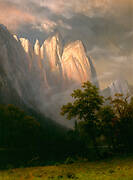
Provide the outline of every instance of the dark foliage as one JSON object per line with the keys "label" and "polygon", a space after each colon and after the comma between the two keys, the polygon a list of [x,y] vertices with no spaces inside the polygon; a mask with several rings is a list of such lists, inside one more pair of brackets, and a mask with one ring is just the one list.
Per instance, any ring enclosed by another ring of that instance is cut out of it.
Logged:
{"label": "dark foliage", "polygon": [[133,98],[125,97],[120,94],[116,94],[113,98],[111,97],[107,98],[108,105],[105,105],[106,99],[99,95],[99,90],[89,82],[83,84],[82,89],[78,89],[73,92],[72,96],[75,100],[73,102],[63,106],[61,114],[66,115],[68,119],[76,118],[74,130],[69,130],[55,123],[49,119],[38,113],[33,110],[25,108],[25,111],[13,105],[0,105],[0,168],[5,168],[10,163],[13,167],[24,166],[29,166],[51,164],[58,162],[72,163],[79,158],[86,158],[90,160],[95,160],[100,157],[105,158],[110,157],[117,153],[133,153]]}
{"label": "dark foliage", "polygon": [[[99,92],[97,88],[89,82],[87,82],[82,85],[83,90],[81,89],[74,90],[72,97],[75,98],[73,102],[63,106],[61,110],[61,114],[66,116],[69,120],[74,118],[78,119],[75,128],[75,132],[78,132],[82,139],[85,139],[86,145],[88,148],[88,154],[91,147],[95,150],[97,156],[101,157],[101,154],[108,154],[124,152],[126,153],[133,152],[133,140],[132,142],[133,136],[133,98],[129,97],[130,96],[125,97],[121,94],[116,94],[113,98],[109,97],[108,99],[104,99],[103,97],[99,95]],[[107,107],[105,104],[106,100],[108,103]]]}
{"label": "dark foliage", "polygon": [[31,116],[28,115],[23,111],[17,107],[13,105],[0,105],[0,147],[16,148],[17,147],[29,147],[34,146],[38,143],[38,139],[40,134],[40,124],[36,119]]}

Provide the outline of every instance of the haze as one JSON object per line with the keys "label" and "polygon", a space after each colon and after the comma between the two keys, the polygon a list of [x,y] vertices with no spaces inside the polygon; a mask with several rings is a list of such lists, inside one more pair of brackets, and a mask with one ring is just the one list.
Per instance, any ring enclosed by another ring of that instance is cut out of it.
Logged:
{"label": "haze", "polygon": [[5,25],[13,34],[16,34],[20,37],[25,37],[29,39],[33,44],[37,37],[41,43],[53,32],[57,30],[61,33],[66,43],[77,39],[82,40],[86,47],[87,53],[93,58],[96,69],[98,76],[100,82],[101,88],[104,88],[114,80],[120,77],[128,80],[130,84],[133,84],[132,81],[133,74],[132,70],[133,66],[133,13],[133,0],[92,0],[94,1],[88,0],[38,0],[39,1],[33,0],[13,0],[0,0],[0,23]]}

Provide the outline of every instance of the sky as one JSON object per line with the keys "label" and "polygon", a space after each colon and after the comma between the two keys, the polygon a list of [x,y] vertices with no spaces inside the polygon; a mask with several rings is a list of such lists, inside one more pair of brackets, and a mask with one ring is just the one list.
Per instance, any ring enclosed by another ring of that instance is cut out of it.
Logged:
{"label": "sky", "polygon": [[133,0],[0,0],[0,24],[4,24],[13,34],[24,37],[29,38],[33,43],[37,37],[41,43],[52,33],[56,30],[60,31],[64,39],[64,42],[67,43],[78,39],[83,41],[88,55],[92,57],[97,72],[101,87],[103,88],[105,87],[114,80],[118,78],[122,78],[127,79],[130,84],[133,84]]}

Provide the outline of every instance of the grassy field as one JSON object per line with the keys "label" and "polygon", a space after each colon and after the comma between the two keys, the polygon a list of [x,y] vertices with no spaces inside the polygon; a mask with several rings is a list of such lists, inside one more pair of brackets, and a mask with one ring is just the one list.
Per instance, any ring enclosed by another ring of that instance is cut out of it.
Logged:
{"label": "grassy field", "polygon": [[16,169],[12,169],[4,171],[0,171],[0,180],[70,180],[74,179],[81,180],[133,180],[133,157],[129,157],[131,158],[119,158],[111,160],[96,162],[77,162],[73,164],[69,165],[46,166],[44,167],[24,168]]}

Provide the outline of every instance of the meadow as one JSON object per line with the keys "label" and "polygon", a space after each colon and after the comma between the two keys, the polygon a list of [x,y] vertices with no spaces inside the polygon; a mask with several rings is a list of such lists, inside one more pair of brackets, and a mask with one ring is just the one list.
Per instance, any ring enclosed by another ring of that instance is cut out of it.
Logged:
{"label": "meadow", "polygon": [[124,157],[122,158],[115,158],[111,160],[99,161],[92,162],[82,161],[76,162],[72,164],[63,164],[51,166],[38,167],[26,168],[20,167],[22,168],[15,169],[11,169],[0,171],[0,180],[70,180],[74,179],[81,180],[133,180],[133,157]]}

